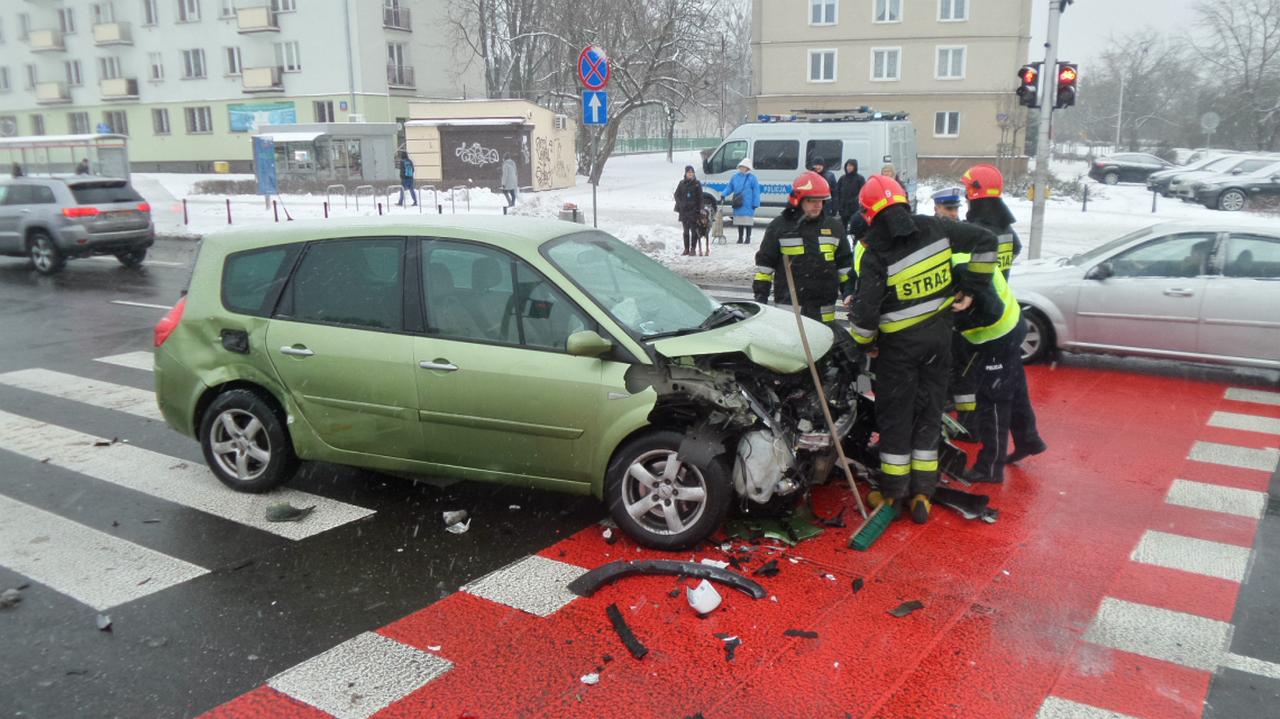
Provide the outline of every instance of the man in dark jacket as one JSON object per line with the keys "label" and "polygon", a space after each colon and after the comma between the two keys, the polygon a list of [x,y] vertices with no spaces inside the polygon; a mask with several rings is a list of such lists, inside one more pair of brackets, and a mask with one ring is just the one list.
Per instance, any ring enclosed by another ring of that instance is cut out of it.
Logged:
{"label": "man in dark jacket", "polygon": [[768,303],[771,288],[777,305],[790,305],[792,301],[785,272],[783,256],[789,256],[796,285],[795,293],[803,315],[822,322],[834,322],[837,300],[851,293],[850,274],[852,263],[852,252],[838,220],[826,214],[824,204],[830,200],[830,189],[824,179],[815,172],[804,172],[793,183],[788,207],[768,225],[756,259],[756,272],[753,283],[753,295],[758,302]]}
{"label": "man in dark jacket", "polygon": [[415,187],[415,167],[407,152],[402,152],[399,165],[399,171],[401,186],[398,203],[398,206],[404,206],[405,192],[407,189],[412,199],[413,206],[418,206],[418,199]]}
{"label": "man in dark jacket", "polygon": [[859,194],[865,182],[865,178],[859,174],[859,168],[857,159],[850,159],[845,162],[844,173],[837,181],[835,187],[834,204],[844,227],[848,231],[851,222],[858,211]]}
{"label": "man in dark jacket", "polygon": [[[811,164],[811,170],[822,177],[827,183],[829,190],[834,190],[837,184],[837,179],[832,171],[828,169],[824,158],[819,156],[814,158]],[[824,210],[827,215],[832,216],[836,216],[838,212],[836,204],[833,200],[828,200]]]}
{"label": "man in dark jacket", "polygon": [[682,255],[689,256],[697,255],[699,231],[698,225],[703,201],[703,192],[701,183],[697,180],[695,171],[692,166],[686,166],[683,178],[674,192],[675,208],[682,226],[684,247]]}

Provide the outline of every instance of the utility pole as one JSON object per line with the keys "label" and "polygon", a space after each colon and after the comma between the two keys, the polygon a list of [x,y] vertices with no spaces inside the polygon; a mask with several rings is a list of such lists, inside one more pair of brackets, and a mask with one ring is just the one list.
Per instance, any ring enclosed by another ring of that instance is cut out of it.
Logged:
{"label": "utility pole", "polygon": [[1118,111],[1115,146],[1113,152],[1120,152],[1122,120],[1123,114],[1124,90],[1125,76],[1122,71],[1120,78],[1120,92],[1118,106]]}
{"label": "utility pole", "polygon": [[1063,0],[1049,0],[1049,14],[1045,48],[1045,58],[1041,77],[1046,85],[1040,97],[1040,113],[1037,138],[1036,164],[1033,183],[1034,193],[1031,232],[1028,253],[1029,259],[1039,259],[1041,252],[1046,197],[1048,190],[1052,112],[1056,102],[1058,74],[1057,69],[1057,49],[1059,29]]}

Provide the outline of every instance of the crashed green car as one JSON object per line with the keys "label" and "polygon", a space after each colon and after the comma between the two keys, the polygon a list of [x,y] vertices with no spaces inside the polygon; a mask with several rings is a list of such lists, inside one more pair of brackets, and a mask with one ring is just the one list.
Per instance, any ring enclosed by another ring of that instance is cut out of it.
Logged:
{"label": "crashed green car", "polygon": [[[791,312],[750,302],[718,303],[684,278],[608,234],[569,223],[510,217],[449,217],[399,222],[291,223],[287,228],[251,229],[210,235],[203,242],[187,294],[156,327],[155,373],[159,407],[170,426],[201,443],[207,463],[221,481],[240,492],[263,492],[288,481],[300,460],[325,461],[403,475],[438,476],[523,485],[600,497],[622,530],[648,547],[685,548],[713,533],[733,504],[765,507],[794,500],[813,481],[830,473],[835,457]],[[805,319],[807,333],[841,436],[853,425],[855,368],[832,329]]]}

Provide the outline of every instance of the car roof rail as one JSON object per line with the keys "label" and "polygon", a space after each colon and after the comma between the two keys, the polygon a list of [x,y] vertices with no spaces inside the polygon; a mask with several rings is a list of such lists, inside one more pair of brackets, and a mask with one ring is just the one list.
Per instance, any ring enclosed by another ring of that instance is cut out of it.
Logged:
{"label": "car roof rail", "polygon": [[785,115],[775,114],[758,114],[758,121],[764,123],[799,122],[857,122],[906,120],[909,115],[905,112],[883,112],[875,110],[867,105],[855,108],[843,109],[808,109],[792,110],[790,114]]}

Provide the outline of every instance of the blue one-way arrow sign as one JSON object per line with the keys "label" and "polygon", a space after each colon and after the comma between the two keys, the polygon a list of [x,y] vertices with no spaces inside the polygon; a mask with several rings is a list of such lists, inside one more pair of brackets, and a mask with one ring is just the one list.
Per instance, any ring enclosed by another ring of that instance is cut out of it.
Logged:
{"label": "blue one-way arrow sign", "polygon": [[583,125],[604,125],[608,123],[608,91],[584,91],[582,95]]}

